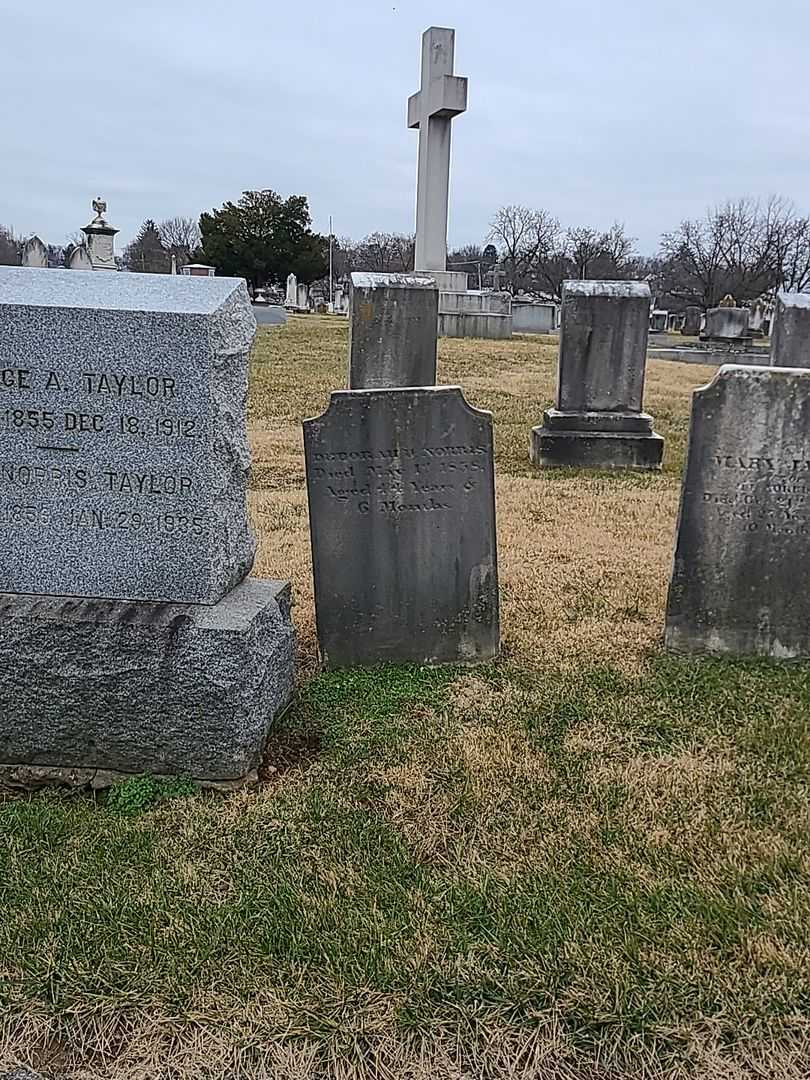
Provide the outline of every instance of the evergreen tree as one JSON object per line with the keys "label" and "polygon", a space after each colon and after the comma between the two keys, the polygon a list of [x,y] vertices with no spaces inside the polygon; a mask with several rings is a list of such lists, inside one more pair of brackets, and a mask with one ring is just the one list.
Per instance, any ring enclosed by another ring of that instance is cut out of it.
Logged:
{"label": "evergreen tree", "polygon": [[238,203],[226,202],[222,208],[201,215],[200,224],[204,261],[215,266],[220,274],[245,278],[255,287],[284,282],[290,272],[295,273],[299,281],[310,283],[323,277],[328,267],[326,238],[312,232],[308,204],[305,196],[290,196],[286,200],[270,189],[244,192]]}
{"label": "evergreen tree", "polygon": [[168,273],[170,269],[170,257],[163,245],[158,227],[152,219],[146,219],[135,239],[125,249],[124,257],[125,265],[130,271],[142,273]]}

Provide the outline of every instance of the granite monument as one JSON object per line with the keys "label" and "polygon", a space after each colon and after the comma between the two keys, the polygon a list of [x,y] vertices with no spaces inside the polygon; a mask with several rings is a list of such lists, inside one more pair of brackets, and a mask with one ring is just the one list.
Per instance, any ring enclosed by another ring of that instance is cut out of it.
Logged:
{"label": "granite monument", "polygon": [[100,784],[131,772],[182,773],[215,785],[243,780],[255,770],[274,715],[288,702],[293,686],[294,644],[287,583],[246,579],[256,548],[245,505],[249,456],[245,427],[248,352],[256,326],[244,281],[233,279],[0,268],[0,431],[0,528],[5,538],[0,578],[0,644],[6,660],[0,671],[0,782],[28,785],[49,780]]}
{"label": "granite monument", "polygon": [[0,572],[0,591],[214,604],[248,573],[256,549],[245,506],[249,456],[244,425],[247,361],[255,325],[244,281],[224,278],[194,279],[148,274],[108,275],[0,267],[0,369],[3,373],[0,400],[0,483],[7,499],[0,520],[10,540]]}
{"label": "granite monument", "polygon": [[647,283],[623,281],[570,281],[563,284],[556,406],[545,412],[543,426],[532,429],[531,460],[543,467],[575,466],[605,469],[660,470],[664,440],[652,430],[652,416],[642,411],[651,295]]}

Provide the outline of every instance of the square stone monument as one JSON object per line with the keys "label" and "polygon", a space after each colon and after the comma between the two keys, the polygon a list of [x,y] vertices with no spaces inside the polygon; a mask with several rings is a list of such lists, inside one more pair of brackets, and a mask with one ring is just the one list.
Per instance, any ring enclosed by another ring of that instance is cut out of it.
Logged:
{"label": "square stone monument", "polygon": [[318,634],[323,662],[331,668],[387,662],[472,663],[495,658],[499,648],[499,629],[492,430],[491,414],[470,407],[457,386],[428,389],[335,391],[325,414],[304,423],[304,436]]}
{"label": "square stone monument", "polygon": [[777,298],[771,333],[770,365],[780,367],[810,367],[810,294],[802,293],[780,293]]}
{"label": "square stone monument", "polygon": [[693,305],[689,305],[685,310],[683,323],[681,329],[681,334],[685,336],[699,336],[700,330],[702,312],[700,307]]}
{"label": "square stone monument", "polygon": [[185,773],[210,783],[241,779],[255,768],[270,724],[291,693],[294,653],[287,584],[247,579],[256,545],[245,511],[249,455],[245,426],[248,355],[256,324],[243,280],[0,267],[0,529],[5,543],[0,578],[0,640],[6,659],[0,678],[0,708],[8,720],[0,730],[0,771],[8,779],[42,774],[80,778],[127,772]]}
{"label": "square stone monument", "polygon": [[348,385],[350,389],[386,388],[435,385],[437,360],[438,291],[433,279],[404,274],[352,273],[351,280],[349,326],[349,364]]}
{"label": "square stone monument", "polygon": [[810,658],[810,598],[803,586],[810,573],[810,370],[724,365],[711,383],[694,392],[686,467],[681,496],[676,547],[666,615],[666,647],[677,652],[768,656],[779,659]]}
{"label": "square stone monument", "polygon": [[701,340],[723,342],[750,343],[752,336],[749,326],[750,312],[748,308],[742,308],[727,306],[721,306],[707,310],[705,327],[700,336]]}
{"label": "square stone monument", "polygon": [[662,462],[663,438],[652,430],[652,417],[642,410],[651,296],[648,284],[640,282],[570,281],[563,285],[556,407],[545,411],[543,425],[532,430],[531,459],[542,467],[583,467],[605,469],[658,470]]}

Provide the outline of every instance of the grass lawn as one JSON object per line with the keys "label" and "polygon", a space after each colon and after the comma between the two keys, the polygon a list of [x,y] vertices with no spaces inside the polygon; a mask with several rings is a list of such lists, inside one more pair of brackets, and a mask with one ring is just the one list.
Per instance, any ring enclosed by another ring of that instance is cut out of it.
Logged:
{"label": "grass lawn", "polygon": [[130,814],[105,797],[50,793],[0,800],[0,1064],[21,1061],[70,1078],[414,1078],[602,1078],[807,1078],[810,1070],[810,667],[677,659],[661,653],[661,636],[691,389],[709,380],[711,369],[656,361],[649,365],[646,402],[667,442],[662,476],[624,476],[534,471],[527,458],[529,432],[554,394],[555,345],[548,339],[441,343],[441,380],[461,383],[470,402],[495,413],[503,646],[501,661],[470,671],[399,668],[317,674],[300,421],[325,409],[329,390],[344,385],[346,325],[337,319],[293,317],[287,327],[259,330],[252,372],[249,420],[255,462],[250,506],[261,542],[255,574],[293,578],[300,643],[301,692],[269,747],[260,788],[228,796],[188,794]]}

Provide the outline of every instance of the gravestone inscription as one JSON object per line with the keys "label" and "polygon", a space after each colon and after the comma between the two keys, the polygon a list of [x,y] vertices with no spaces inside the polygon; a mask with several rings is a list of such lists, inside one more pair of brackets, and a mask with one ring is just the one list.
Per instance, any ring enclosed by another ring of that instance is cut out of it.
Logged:
{"label": "gravestone inscription", "polygon": [[247,574],[252,564],[256,544],[247,520],[245,501],[249,456],[244,425],[248,352],[256,326],[243,280],[0,268],[0,527],[5,553],[0,570],[0,591],[172,601],[214,604]]}
{"label": "gravestone inscription", "polygon": [[492,429],[491,414],[470,408],[458,387],[334,392],[327,413],[305,422],[304,433],[318,632],[323,660],[332,668],[390,662],[444,663],[484,661],[498,654],[499,638]]}
{"label": "gravestone inscription", "polygon": [[810,600],[801,585],[810,574],[810,370],[724,365],[711,383],[694,393],[686,469],[681,498],[676,549],[667,607],[666,647],[678,652],[762,655],[785,659],[810,656]]}

